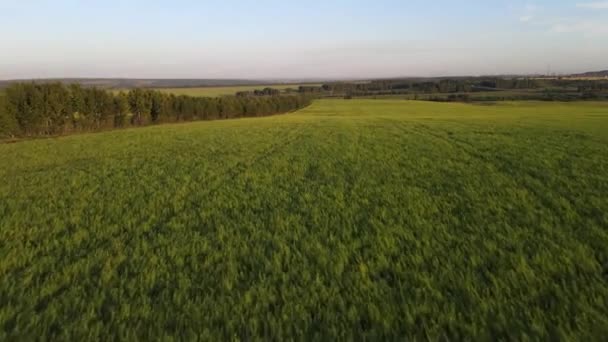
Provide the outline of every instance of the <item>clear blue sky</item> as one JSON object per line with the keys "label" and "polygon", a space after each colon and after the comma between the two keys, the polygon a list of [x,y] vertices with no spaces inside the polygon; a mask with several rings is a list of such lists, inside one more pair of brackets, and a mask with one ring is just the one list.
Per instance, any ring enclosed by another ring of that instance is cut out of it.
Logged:
{"label": "clear blue sky", "polygon": [[489,1],[325,0],[321,1],[229,0],[218,1],[168,0],[96,1],[55,0],[0,0],[0,79],[51,77],[248,78],[339,78],[516,73],[563,72],[608,69],[608,1]]}

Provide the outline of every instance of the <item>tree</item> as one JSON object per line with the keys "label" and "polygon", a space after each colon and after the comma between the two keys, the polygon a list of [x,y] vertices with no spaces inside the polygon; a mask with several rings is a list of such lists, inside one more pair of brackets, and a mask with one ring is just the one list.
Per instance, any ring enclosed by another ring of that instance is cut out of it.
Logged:
{"label": "tree", "polygon": [[226,96],[221,98],[220,103],[220,118],[232,118],[240,116],[244,111],[242,107],[239,104],[236,98],[230,96]]}
{"label": "tree", "polygon": [[114,107],[114,127],[124,127],[127,123],[127,118],[129,114],[130,108],[128,100],[127,94],[121,92],[113,98]]}
{"label": "tree", "polygon": [[39,91],[34,83],[18,83],[12,85],[6,89],[6,112],[15,118],[24,135],[34,135],[40,133],[40,128],[44,122],[44,118],[42,108],[42,95]]}
{"label": "tree", "polygon": [[149,97],[147,91],[137,88],[130,91],[128,96],[130,105],[131,111],[134,114],[132,118],[133,124],[138,125],[142,125],[148,122],[149,120],[151,109],[151,102]]}
{"label": "tree", "polygon": [[155,91],[149,91],[150,103],[150,115],[152,123],[158,123],[161,119],[161,115],[164,108],[164,103],[163,94],[159,92]]}
{"label": "tree", "polygon": [[17,136],[19,133],[19,126],[17,121],[14,115],[10,114],[7,108],[6,97],[1,95],[0,96],[0,138]]}
{"label": "tree", "polygon": [[44,99],[43,105],[44,111],[43,115],[46,117],[46,134],[53,134],[60,133],[65,128],[64,124],[70,120],[69,116],[71,113],[70,94],[67,88],[60,83],[52,83],[50,84],[45,84],[40,86],[42,90]]}
{"label": "tree", "polygon": [[[78,85],[65,85],[58,83],[16,83],[6,88],[6,96],[1,98],[4,103],[0,103],[0,135],[5,136],[15,134],[28,136],[64,133],[72,129],[89,130],[96,130],[107,127],[121,127],[127,124],[129,116],[133,124],[140,125],[171,121],[208,120],[249,116],[259,116],[285,112],[300,108],[310,103],[310,97],[301,95],[253,96],[228,96],[220,98],[210,98],[168,95],[153,90],[134,89],[126,93],[114,94],[105,90],[94,88],[85,88]],[[277,94],[271,87],[261,91],[267,94]]]}

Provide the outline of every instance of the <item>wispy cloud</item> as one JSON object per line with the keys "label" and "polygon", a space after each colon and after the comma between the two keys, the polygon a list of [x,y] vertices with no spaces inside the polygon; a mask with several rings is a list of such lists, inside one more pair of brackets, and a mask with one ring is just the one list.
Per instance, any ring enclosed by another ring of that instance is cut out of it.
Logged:
{"label": "wispy cloud", "polygon": [[581,20],[581,21],[572,22],[568,23],[560,23],[552,26],[551,31],[557,33],[581,33],[587,35],[603,35],[608,34],[608,22],[602,21]]}
{"label": "wispy cloud", "polygon": [[539,7],[534,4],[527,4],[523,9],[523,14],[518,19],[522,22],[529,22],[531,21],[535,18],[536,14],[539,9]]}
{"label": "wispy cloud", "polygon": [[599,1],[597,2],[579,3],[575,6],[579,8],[594,9],[608,9],[608,1]]}
{"label": "wispy cloud", "polygon": [[534,17],[535,16],[529,15],[523,15],[525,16],[521,16],[520,19],[521,22],[527,22],[531,21]]}
{"label": "wispy cloud", "polygon": [[[531,3],[519,8],[519,22],[533,25],[538,28],[543,27],[550,32],[565,34],[577,34],[587,37],[608,36],[608,20],[600,20],[595,17],[589,17],[585,15],[569,15],[561,17],[556,17],[551,15],[552,11],[545,11],[545,8],[544,8]],[[608,9],[608,0],[603,1],[587,2],[575,4],[577,8],[596,10]]]}

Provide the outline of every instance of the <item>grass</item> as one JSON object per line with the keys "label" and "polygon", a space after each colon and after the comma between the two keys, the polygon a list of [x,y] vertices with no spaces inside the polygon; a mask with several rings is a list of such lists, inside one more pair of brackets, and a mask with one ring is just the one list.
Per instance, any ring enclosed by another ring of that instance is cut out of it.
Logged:
{"label": "grass", "polygon": [[608,332],[608,106],[604,103],[552,103],[518,102],[478,105],[379,100],[322,100],[300,112],[276,117],[168,125],[0,145],[0,289],[0,340],[63,339],[207,339],[286,339],[296,335],[305,340],[420,339],[601,340]]}
{"label": "grass", "polygon": [[283,90],[290,88],[297,89],[301,84],[275,84],[273,85],[235,86],[219,87],[206,87],[184,88],[161,88],[155,89],[167,93],[178,95],[196,96],[205,97],[216,97],[228,95],[234,95],[240,91],[252,91],[258,89],[262,89],[267,87],[271,87],[276,89]]}

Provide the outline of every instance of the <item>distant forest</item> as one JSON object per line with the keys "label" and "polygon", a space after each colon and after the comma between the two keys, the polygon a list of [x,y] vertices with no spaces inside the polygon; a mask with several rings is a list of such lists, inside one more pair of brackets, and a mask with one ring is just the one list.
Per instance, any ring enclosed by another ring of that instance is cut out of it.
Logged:
{"label": "distant forest", "polygon": [[4,95],[0,95],[0,136],[9,137],[54,135],[132,126],[140,126],[161,123],[263,116],[294,111],[310,104],[312,97],[299,94],[280,96],[261,96],[243,97],[229,96],[214,98],[183,96],[162,93],[158,91],[138,88],[116,94],[109,91],[93,87],[84,87],[78,84],[65,85],[61,83],[15,83],[6,88]]}
{"label": "distant forest", "polygon": [[[460,94],[462,96],[444,97],[423,97],[432,100],[449,99],[458,100],[467,99],[461,94],[495,92],[516,91],[533,91],[520,99],[557,100],[602,99],[606,97],[608,90],[608,79],[601,80],[551,79],[483,77],[475,78],[418,79],[399,79],[375,80],[364,82],[337,82],[327,83],[321,86],[299,86],[299,93],[317,93],[323,96],[348,97],[358,97],[384,95],[422,94]],[[498,100],[506,96],[497,95],[491,98]],[[508,99],[518,99],[517,96],[509,95]]]}
{"label": "distant forest", "polygon": [[229,86],[252,85],[264,85],[269,83],[258,80],[236,79],[140,79],[118,78],[58,78],[54,79],[41,79],[19,80],[0,80],[0,88],[4,88],[16,83],[52,83],[75,84],[79,84],[86,87],[96,87],[110,89],[153,88],[195,87],[208,87]]}

